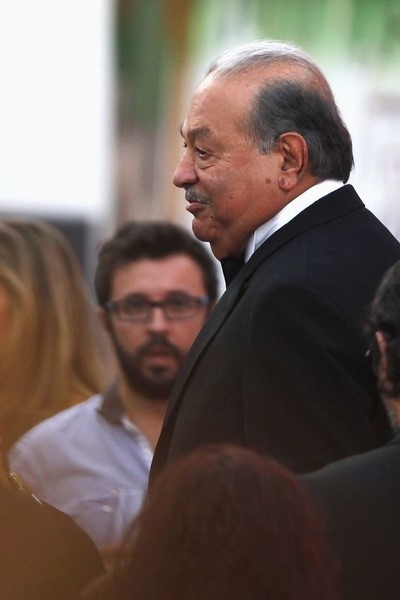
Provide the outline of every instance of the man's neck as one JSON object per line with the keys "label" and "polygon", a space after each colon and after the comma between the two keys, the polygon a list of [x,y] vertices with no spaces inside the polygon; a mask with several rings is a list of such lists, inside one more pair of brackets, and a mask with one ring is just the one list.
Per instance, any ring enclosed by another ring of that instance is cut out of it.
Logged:
{"label": "man's neck", "polygon": [[158,440],[161,430],[167,406],[168,400],[163,401],[159,400],[152,401],[142,396],[130,388],[124,379],[119,378],[117,385],[119,396],[129,419],[141,432],[147,439],[151,447],[154,449]]}

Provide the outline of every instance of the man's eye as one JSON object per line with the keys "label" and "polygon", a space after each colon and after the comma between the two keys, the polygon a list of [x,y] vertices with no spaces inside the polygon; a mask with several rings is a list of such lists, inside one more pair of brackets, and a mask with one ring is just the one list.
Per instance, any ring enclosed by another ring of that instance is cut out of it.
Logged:
{"label": "man's eye", "polygon": [[186,307],[190,301],[190,299],[183,297],[179,297],[175,298],[172,298],[167,300],[168,305],[173,308],[177,308]]}
{"label": "man's eye", "polygon": [[137,311],[144,310],[147,306],[147,302],[143,300],[137,300],[133,299],[125,302],[123,306],[123,309],[128,312],[131,311]]}
{"label": "man's eye", "polygon": [[205,151],[197,147],[196,148],[196,152],[200,159],[201,158],[206,158],[208,155],[209,154]]}
{"label": "man's eye", "polygon": [[185,306],[187,303],[187,298],[171,298],[168,300],[168,304],[171,306]]}

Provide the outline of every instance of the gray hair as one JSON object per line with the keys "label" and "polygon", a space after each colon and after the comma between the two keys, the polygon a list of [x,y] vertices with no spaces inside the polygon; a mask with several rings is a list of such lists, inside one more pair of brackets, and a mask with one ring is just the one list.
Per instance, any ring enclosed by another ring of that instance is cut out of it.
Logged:
{"label": "gray hair", "polygon": [[291,44],[276,40],[260,40],[253,42],[247,43],[226,51],[215,58],[210,64],[207,70],[206,75],[214,73],[220,76],[226,76],[235,74],[248,69],[252,69],[257,67],[276,62],[280,63],[284,62],[301,66],[319,77],[323,76],[320,70],[307,54],[299,48]]}
{"label": "gray hair", "polygon": [[322,72],[305,52],[291,44],[275,40],[262,40],[242,45],[226,51],[213,60],[207,69],[206,76],[223,77],[231,77],[244,72],[274,65],[287,65],[288,69],[272,76],[260,75],[260,87],[249,113],[245,126],[249,136],[259,144],[261,153],[267,153],[271,151],[280,135],[289,131],[299,132],[307,142],[309,154],[310,172],[321,180],[332,179],[347,182],[354,163],[353,158],[351,137],[343,121],[328,82]]}

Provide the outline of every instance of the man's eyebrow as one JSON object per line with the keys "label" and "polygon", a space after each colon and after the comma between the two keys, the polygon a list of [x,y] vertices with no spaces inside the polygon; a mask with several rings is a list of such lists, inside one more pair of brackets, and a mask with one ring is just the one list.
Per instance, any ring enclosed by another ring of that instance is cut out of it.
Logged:
{"label": "man's eyebrow", "polygon": [[[193,144],[196,139],[201,138],[209,139],[213,137],[213,135],[211,131],[208,127],[198,127],[188,131],[186,136],[189,141]],[[180,127],[180,132],[181,136],[185,138],[185,136],[183,133],[183,123]]]}

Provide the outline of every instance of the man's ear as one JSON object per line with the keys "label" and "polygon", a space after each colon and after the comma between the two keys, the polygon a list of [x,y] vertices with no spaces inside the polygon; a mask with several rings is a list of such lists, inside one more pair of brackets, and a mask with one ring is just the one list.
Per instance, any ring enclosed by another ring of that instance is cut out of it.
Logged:
{"label": "man's ear", "polygon": [[276,149],[280,153],[282,158],[280,171],[278,181],[280,189],[284,191],[290,191],[298,184],[300,176],[304,173],[308,165],[308,147],[306,141],[303,136],[296,132],[287,132],[280,135],[276,143]]}

